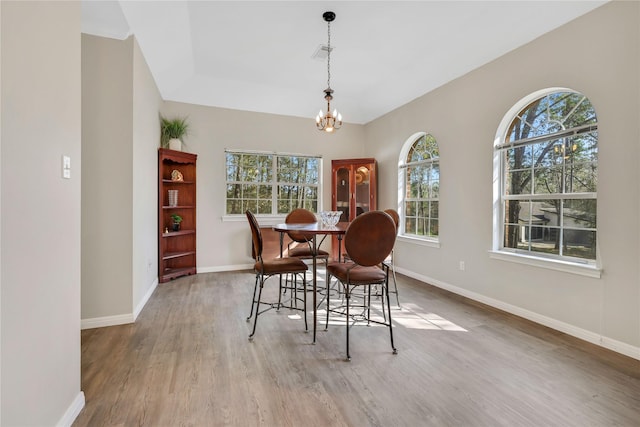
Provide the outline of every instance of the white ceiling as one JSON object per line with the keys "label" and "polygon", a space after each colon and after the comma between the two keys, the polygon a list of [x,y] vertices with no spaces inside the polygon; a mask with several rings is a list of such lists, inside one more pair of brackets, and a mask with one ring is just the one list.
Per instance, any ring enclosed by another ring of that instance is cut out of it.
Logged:
{"label": "white ceiling", "polygon": [[337,107],[346,122],[364,124],[482,65],[605,3],[601,1],[279,1],[100,1],[83,0],[82,29],[84,33],[120,39],[135,35],[163,98],[167,100],[227,108],[313,118],[325,106],[323,90],[327,87],[327,60],[312,59],[312,55],[319,46],[327,43],[327,25],[321,15],[329,9],[337,14],[331,26],[331,86],[335,92],[332,107]]}

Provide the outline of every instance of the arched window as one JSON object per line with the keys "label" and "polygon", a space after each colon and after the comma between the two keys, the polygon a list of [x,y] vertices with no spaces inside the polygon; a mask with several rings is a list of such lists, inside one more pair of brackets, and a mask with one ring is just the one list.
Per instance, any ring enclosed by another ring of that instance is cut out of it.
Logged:
{"label": "arched window", "polygon": [[522,100],[505,117],[498,131],[494,148],[494,250],[570,262],[595,265],[597,234],[596,228],[598,136],[595,110],[587,97],[580,93],[567,89],[554,88],[538,92]]}
{"label": "arched window", "polygon": [[400,230],[400,235],[427,240],[437,240],[439,233],[439,193],[440,177],[439,154],[437,142],[432,135],[421,132],[411,136],[405,143],[401,152],[399,160],[399,211],[401,219]]}

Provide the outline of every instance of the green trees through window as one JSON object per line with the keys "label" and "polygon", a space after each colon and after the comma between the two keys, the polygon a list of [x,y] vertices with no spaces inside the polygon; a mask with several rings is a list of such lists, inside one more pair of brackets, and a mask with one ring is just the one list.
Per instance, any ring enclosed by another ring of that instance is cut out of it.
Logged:
{"label": "green trees through window", "polygon": [[510,123],[504,140],[495,147],[501,166],[501,213],[503,228],[502,249],[516,250],[556,257],[593,261],[596,257],[597,167],[598,147],[597,118],[593,107],[585,96],[577,92],[564,91],[550,93],[531,102],[522,109]]}
{"label": "green trees through window", "polygon": [[319,179],[321,158],[308,156],[234,151],[226,151],[226,215],[243,214],[248,209],[258,215],[285,214],[296,208],[301,207],[316,212],[318,207]]}
{"label": "green trees through window", "polygon": [[424,237],[437,238],[439,233],[439,195],[440,177],[439,154],[438,146],[434,137],[430,134],[420,133],[415,138],[408,141],[408,153],[402,158],[400,163],[401,179],[404,184],[404,189],[401,199],[401,215],[404,226],[403,234]]}

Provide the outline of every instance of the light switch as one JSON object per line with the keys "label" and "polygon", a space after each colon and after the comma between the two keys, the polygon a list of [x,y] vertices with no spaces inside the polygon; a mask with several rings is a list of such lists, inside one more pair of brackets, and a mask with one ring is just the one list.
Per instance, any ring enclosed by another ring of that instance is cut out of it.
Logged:
{"label": "light switch", "polygon": [[71,175],[71,161],[69,156],[64,156],[63,154],[62,159],[62,177],[66,179],[70,179]]}

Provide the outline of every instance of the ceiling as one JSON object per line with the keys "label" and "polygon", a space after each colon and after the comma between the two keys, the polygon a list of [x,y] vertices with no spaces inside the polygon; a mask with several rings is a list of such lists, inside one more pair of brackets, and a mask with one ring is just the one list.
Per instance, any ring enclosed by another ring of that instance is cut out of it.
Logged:
{"label": "ceiling", "polygon": [[135,35],[163,99],[201,105],[313,118],[325,104],[323,91],[327,86],[327,60],[311,58],[318,47],[327,43],[327,24],[321,15],[329,9],[337,14],[331,26],[331,87],[335,91],[333,104],[342,114],[345,122],[364,124],[484,64],[601,5],[607,1],[229,1],[82,1],[82,29],[84,33],[119,39]]}

